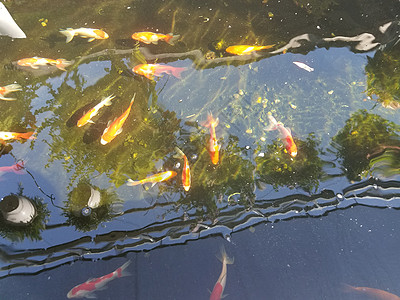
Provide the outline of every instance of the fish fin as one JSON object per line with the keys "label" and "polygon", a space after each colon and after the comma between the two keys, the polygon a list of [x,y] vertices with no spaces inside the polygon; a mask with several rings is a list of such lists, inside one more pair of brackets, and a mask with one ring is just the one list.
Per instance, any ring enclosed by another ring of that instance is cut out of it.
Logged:
{"label": "fish fin", "polygon": [[234,259],[233,257],[231,258],[228,257],[224,247],[223,244],[220,248],[220,256],[217,256],[217,258],[222,262],[220,263],[224,263],[224,260],[226,264],[232,264],[234,263]]}
{"label": "fish fin", "polygon": [[219,123],[219,118],[215,119],[214,119],[212,114],[210,111],[208,114],[207,120],[205,121],[200,122],[200,125],[206,127],[211,127],[211,126],[213,123],[215,128]]}
{"label": "fish fin", "polygon": [[10,84],[4,87],[5,88],[7,93],[11,92],[20,91],[22,90],[22,86],[18,84]]}
{"label": "fish fin", "polygon": [[135,181],[129,178],[128,180],[127,178],[127,183],[125,183],[129,186],[135,186],[140,184],[140,181]]}
{"label": "fish fin", "polygon": [[90,292],[86,294],[83,296],[86,298],[94,299],[98,297],[92,292]]}
{"label": "fish fin", "polygon": [[111,95],[107,97],[102,100],[102,101],[106,101],[104,103],[105,106],[109,106],[112,105],[112,101],[110,101],[116,97],[113,95]]}
{"label": "fish fin", "polygon": [[56,67],[61,70],[66,71],[65,68],[71,65],[73,63],[70,61],[65,60],[67,59],[57,59],[56,62]]}
{"label": "fish fin", "polygon": [[158,40],[154,40],[156,41],[154,41],[150,42],[156,45],[158,44]]}
{"label": "fish fin", "polygon": [[186,68],[183,68],[177,67],[171,70],[172,75],[179,79],[181,79],[181,73],[184,71],[186,71]]}
{"label": "fish fin", "polygon": [[91,42],[95,40],[95,38],[91,37],[93,38],[89,38],[88,41],[89,42]]}
{"label": "fish fin", "polygon": [[59,32],[64,35],[66,36],[66,43],[68,43],[74,38],[75,34],[74,30],[72,28],[68,28],[64,30],[60,30]]}
{"label": "fish fin", "polygon": [[17,99],[15,98],[7,98],[0,95],[0,100],[9,101],[13,101]]}
{"label": "fish fin", "polygon": [[346,293],[350,293],[356,291],[355,287],[347,284],[345,283],[340,284],[342,285],[342,291]]}
{"label": "fish fin", "polygon": [[183,158],[185,155],[182,150],[177,147],[175,147],[175,151],[178,152],[172,157],[177,158]]}
{"label": "fish fin", "polygon": [[264,131],[269,131],[276,130],[277,128],[278,123],[274,117],[273,117],[271,113],[268,113],[268,118],[270,123],[269,124],[265,129],[264,127]]}
{"label": "fish fin", "polygon": [[117,272],[118,277],[123,277],[130,276],[131,274],[130,272],[126,270],[131,263],[133,261],[129,260],[128,261],[121,266],[121,267],[116,270]]}
{"label": "fish fin", "polygon": [[169,33],[165,39],[165,40],[168,44],[173,45],[177,42],[178,39],[179,41],[180,35],[174,35],[171,33]]}
{"label": "fish fin", "polygon": [[158,182],[153,182],[151,185],[151,187],[154,187],[157,183]]}
{"label": "fish fin", "polygon": [[89,123],[94,124],[95,122],[90,119],[91,120],[86,121]]}
{"label": "fish fin", "polygon": [[119,128],[115,134],[115,135],[119,135],[121,132],[122,134],[123,128],[121,128],[123,127]]}
{"label": "fish fin", "polygon": [[39,69],[39,66],[34,65],[30,65],[31,68],[34,69]]}

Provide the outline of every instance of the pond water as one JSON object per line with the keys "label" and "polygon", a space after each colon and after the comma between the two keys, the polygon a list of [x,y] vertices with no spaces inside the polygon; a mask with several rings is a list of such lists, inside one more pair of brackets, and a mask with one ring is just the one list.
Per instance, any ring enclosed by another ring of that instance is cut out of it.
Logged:
{"label": "pond water", "polygon": [[[400,204],[400,126],[399,117],[400,95],[400,3],[396,1],[272,1],[58,1],[15,1],[3,3],[27,37],[23,39],[1,36],[0,86],[19,84],[21,88],[8,94],[15,101],[0,101],[0,132],[35,133],[29,138],[1,140],[0,165],[0,188],[2,200],[0,220],[0,284],[3,290],[1,299],[64,299],[74,286],[110,273],[130,260],[127,270],[131,275],[107,282],[107,290],[95,287],[98,299],[208,299],[223,266],[218,259],[222,246],[234,262],[228,269],[225,292],[227,299],[364,299],[382,291],[360,291],[349,286],[374,288],[400,295],[397,284],[400,270],[396,261],[399,227],[396,221]],[[10,223],[4,211],[10,198],[32,202],[37,213],[29,224]],[[67,28],[94,28],[104,30],[110,37],[91,41],[76,34],[69,43],[59,31]],[[131,39],[132,33],[144,31],[178,35],[172,45],[160,38],[156,45]],[[89,123],[79,127],[78,122],[89,110],[108,96],[115,96],[107,105],[103,105]],[[125,113],[126,121],[106,145],[104,131]],[[141,64],[157,64],[162,73],[147,79],[137,71]],[[228,46],[270,46],[244,55],[231,54]],[[20,59],[33,57],[55,59],[39,66],[23,66]],[[190,187],[182,181],[186,164],[176,147],[185,153],[191,176]],[[170,170],[175,176],[164,181],[150,182],[148,177]],[[214,129],[206,126],[212,115],[219,122]],[[275,130],[266,130],[275,118],[278,123]]]}

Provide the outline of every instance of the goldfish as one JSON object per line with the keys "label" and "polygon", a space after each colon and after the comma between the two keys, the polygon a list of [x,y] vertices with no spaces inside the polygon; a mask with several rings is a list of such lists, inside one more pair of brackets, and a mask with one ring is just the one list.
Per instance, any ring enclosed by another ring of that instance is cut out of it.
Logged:
{"label": "goldfish", "polygon": [[297,147],[292,137],[291,131],[290,128],[288,128],[284,127],[283,123],[279,122],[278,123],[274,117],[273,117],[271,113],[268,113],[268,116],[270,123],[264,130],[267,131],[278,130],[280,134],[280,138],[281,138],[284,144],[286,149],[291,156],[294,157],[297,155]]}
{"label": "goldfish", "polygon": [[66,298],[95,298],[96,296],[94,292],[104,289],[107,283],[115,279],[130,275],[126,270],[129,265],[130,265],[131,261],[129,260],[120,267],[114,271],[108,274],[98,278],[92,278],[83,283],[76,286],[69,291]]}
{"label": "goldfish", "polygon": [[79,35],[83,38],[88,38],[88,42],[91,42],[97,39],[101,40],[110,38],[109,37],[109,35],[104,31],[99,29],[85,28],[81,28],[75,29],[71,28],[67,28],[67,29],[58,31],[62,34],[66,36],[66,43],[69,43],[74,37]]}
{"label": "goldfish", "polygon": [[79,127],[81,127],[88,123],[94,123],[92,120],[93,117],[97,115],[100,109],[104,106],[109,106],[112,104],[111,100],[116,97],[112,95],[105,97],[96,105],[86,113],[78,120],[77,125]]}
{"label": "goldfish", "polygon": [[362,294],[366,296],[374,299],[389,300],[400,300],[400,297],[396,295],[386,291],[378,289],[366,287],[356,287],[349,285],[345,284],[345,292],[355,292],[359,294]]}
{"label": "goldfish", "polygon": [[254,53],[252,52],[271,48],[275,45],[260,46],[242,45],[237,45],[233,46],[227,47],[225,51],[231,54],[238,55],[244,55]]}
{"label": "goldfish", "polygon": [[184,164],[182,174],[182,184],[185,191],[189,191],[189,190],[191,186],[191,174],[188,160],[186,156],[183,152],[182,150],[177,147],[175,147],[175,149],[177,153],[176,158],[183,158],[184,162]]}
{"label": "goldfish", "polygon": [[20,66],[26,67],[30,67],[33,69],[39,69],[39,66],[43,66],[50,65],[55,66],[59,69],[65,71],[66,71],[65,68],[71,65],[71,62],[64,59],[54,59],[35,57],[31,57],[33,58],[26,58],[18,60],[17,63]]}
{"label": "goldfish", "polygon": [[112,122],[113,123],[108,122],[110,123],[104,131],[101,137],[101,144],[104,145],[110,142],[118,135],[122,132],[122,127],[124,123],[129,115],[132,105],[134,101],[135,96],[135,94],[131,100],[131,101],[129,106],[123,114]]}
{"label": "goldfish", "polygon": [[215,284],[210,296],[210,300],[219,300],[223,297],[222,295],[226,285],[227,273],[227,265],[229,264],[233,264],[234,260],[232,257],[232,259],[228,257],[226,253],[224,248],[222,246],[221,251],[221,257],[220,259],[222,263],[222,270],[218,279],[216,283]]}
{"label": "goldfish", "polygon": [[309,66],[304,63],[296,61],[292,63],[299,67],[309,72],[315,71],[313,70],[315,69]]}
{"label": "goldfish", "polygon": [[147,183],[152,183],[152,187],[153,186],[157,183],[168,180],[176,176],[178,174],[174,171],[166,171],[164,172],[158,173],[151,176],[146,177],[146,178],[141,180],[135,181],[131,179],[128,179],[127,185],[130,186],[134,186]]}
{"label": "goldfish", "polygon": [[14,172],[16,174],[23,174],[22,170],[24,169],[24,162],[22,161],[10,166],[4,166],[0,167],[0,177],[2,173],[10,172]]}
{"label": "goldfish", "polygon": [[215,129],[219,123],[219,119],[214,119],[211,113],[208,113],[208,118],[206,122],[202,122],[201,126],[209,127],[210,133],[210,138],[207,147],[209,153],[211,158],[212,163],[215,165],[218,163],[219,159],[219,151],[221,146],[218,143],[216,135]]}
{"label": "goldfish", "polygon": [[19,133],[15,132],[10,132],[0,131],[0,142],[8,140],[14,140],[31,139],[35,139],[34,135],[33,137],[34,132]]}
{"label": "goldfish", "polygon": [[137,32],[132,34],[132,39],[137,40],[146,44],[151,44],[149,43],[158,44],[158,40],[162,40],[172,45],[179,39],[180,35],[173,35],[172,33],[166,34],[162,34],[150,32]]}
{"label": "goldfish", "polygon": [[10,101],[17,100],[14,98],[9,98],[3,97],[6,95],[12,92],[18,91],[22,91],[21,90],[22,87],[18,84],[12,84],[2,87],[0,87],[0,100]]}
{"label": "goldfish", "polygon": [[155,75],[156,76],[161,76],[162,73],[166,73],[175,76],[175,77],[180,79],[181,77],[181,72],[185,71],[186,69],[187,68],[174,67],[166,65],[158,64],[140,64],[135,66],[132,70],[133,72],[137,74],[142,75],[151,80],[153,80]]}

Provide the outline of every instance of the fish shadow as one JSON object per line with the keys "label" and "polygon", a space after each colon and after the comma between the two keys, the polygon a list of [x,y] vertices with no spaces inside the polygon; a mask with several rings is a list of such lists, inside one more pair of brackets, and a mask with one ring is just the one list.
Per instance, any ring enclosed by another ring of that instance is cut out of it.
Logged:
{"label": "fish shadow", "polygon": [[104,131],[108,124],[108,123],[112,116],[112,111],[110,110],[106,110],[95,123],[90,126],[85,132],[83,138],[83,142],[86,144],[90,144],[99,139],[102,135]]}
{"label": "fish shadow", "polygon": [[91,102],[75,111],[72,115],[66,122],[66,126],[70,128],[77,125],[78,120],[88,111],[93,107],[95,106],[98,101],[95,100]]}

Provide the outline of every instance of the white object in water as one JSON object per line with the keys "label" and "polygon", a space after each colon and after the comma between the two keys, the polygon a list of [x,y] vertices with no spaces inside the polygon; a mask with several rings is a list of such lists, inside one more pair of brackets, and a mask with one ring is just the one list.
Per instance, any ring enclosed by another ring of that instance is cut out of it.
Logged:
{"label": "white object in water", "polygon": [[26,38],[26,35],[16,23],[6,8],[3,3],[0,3],[0,35],[11,36],[9,37],[16,38]]}
{"label": "white object in water", "polygon": [[313,70],[315,69],[309,66],[304,63],[296,61],[292,63],[294,63],[294,64],[303,69],[309,72],[315,71]]}

